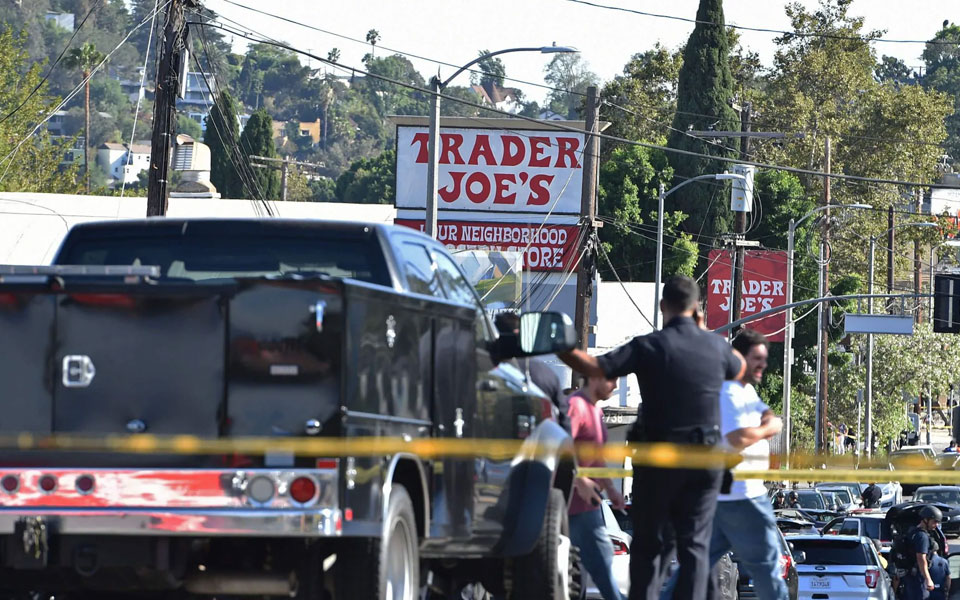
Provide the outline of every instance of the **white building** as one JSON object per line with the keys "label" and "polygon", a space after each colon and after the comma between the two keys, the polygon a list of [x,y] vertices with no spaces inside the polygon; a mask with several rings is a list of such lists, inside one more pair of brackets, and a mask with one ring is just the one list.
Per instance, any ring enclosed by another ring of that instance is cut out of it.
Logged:
{"label": "white building", "polygon": [[66,12],[47,11],[45,15],[45,20],[53,22],[60,27],[70,32],[73,32],[75,28],[75,14]]}
{"label": "white building", "polygon": [[[212,74],[197,72],[188,72],[184,86],[182,90],[182,99],[178,100],[178,104],[185,105],[191,105],[206,108],[213,105],[216,85]],[[214,87],[213,91],[207,84],[208,80]]]}
{"label": "white building", "polygon": [[98,147],[96,161],[100,167],[114,183],[124,182],[128,184],[136,183],[140,172],[149,168],[151,145],[146,142],[135,143],[132,145],[107,142]]}

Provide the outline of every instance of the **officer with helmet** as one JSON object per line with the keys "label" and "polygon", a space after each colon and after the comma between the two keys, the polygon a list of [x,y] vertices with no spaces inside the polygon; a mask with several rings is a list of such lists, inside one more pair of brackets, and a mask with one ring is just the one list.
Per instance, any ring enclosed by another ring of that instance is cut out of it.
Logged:
{"label": "officer with helmet", "polygon": [[936,530],[942,520],[942,513],[936,506],[926,505],[919,510],[920,522],[908,534],[909,553],[915,560],[912,566],[900,581],[900,599],[905,600],[922,600],[929,597],[930,593],[936,589],[936,585],[931,575],[930,568],[931,563],[939,548],[931,533]]}
{"label": "officer with helmet", "polygon": [[788,498],[788,502],[787,504],[789,508],[800,509],[802,507],[799,501],[799,494],[795,491],[790,491]]}

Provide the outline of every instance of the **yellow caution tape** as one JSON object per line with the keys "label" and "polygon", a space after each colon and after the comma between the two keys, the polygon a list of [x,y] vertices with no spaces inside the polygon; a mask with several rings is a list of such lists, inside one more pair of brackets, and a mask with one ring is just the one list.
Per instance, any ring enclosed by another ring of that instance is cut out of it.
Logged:
{"label": "yellow caution tape", "polygon": [[[960,471],[927,470],[897,471],[878,469],[834,469],[818,470],[784,469],[782,470],[734,470],[733,475],[735,480],[758,479],[766,481],[842,482],[853,482],[857,483],[897,481],[901,483],[922,484],[960,484]],[[578,468],[578,474],[593,478],[615,478],[632,477],[634,473],[632,469],[614,468]]]}
{"label": "yellow caution tape", "polygon": [[[379,457],[402,453],[412,454],[427,459],[461,459],[484,458],[500,461],[512,460],[522,452],[527,457],[547,456],[555,450],[555,446],[540,446],[524,440],[490,439],[369,437],[342,438],[336,437],[307,438],[299,437],[248,437],[209,439],[186,435],[165,436],[148,434],[92,436],[56,435],[44,436],[23,433],[16,435],[0,435],[0,449],[28,451],[57,451],[195,455],[260,455],[277,452],[310,457]],[[771,480],[840,481],[896,480],[913,483],[960,483],[960,471],[942,467],[918,455],[886,457],[870,460],[852,455],[790,455],[790,470],[736,471],[736,478],[759,478]],[[628,457],[634,466],[696,469],[733,467],[742,460],[739,454],[708,446],[661,443],[624,444],[612,443],[606,445],[578,444],[574,449],[579,464],[623,464]],[[632,474],[624,469],[614,469],[599,477],[622,477]],[[586,473],[594,470],[580,469]]]}

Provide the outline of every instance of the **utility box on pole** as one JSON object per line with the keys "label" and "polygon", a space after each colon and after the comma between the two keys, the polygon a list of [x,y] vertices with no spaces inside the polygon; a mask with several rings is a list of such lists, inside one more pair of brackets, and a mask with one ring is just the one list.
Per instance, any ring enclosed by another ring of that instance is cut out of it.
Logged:
{"label": "utility box on pole", "polygon": [[752,200],[754,188],[754,180],[755,168],[751,165],[735,164],[732,169],[732,172],[743,177],[745,179],[733,179],[731,191],[731,210],[735,212],[752,212]]}

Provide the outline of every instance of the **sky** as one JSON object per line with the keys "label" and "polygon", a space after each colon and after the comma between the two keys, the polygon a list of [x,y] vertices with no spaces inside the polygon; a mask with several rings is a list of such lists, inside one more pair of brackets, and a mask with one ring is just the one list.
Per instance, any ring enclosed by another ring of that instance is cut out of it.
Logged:
{"label": "sky", "polygon": [[[603,9],[564,0],[405,0],[234,0],[240,3],[337,34],[363,41],[368,30],[377,28],[381,37],[376,53],[414,54],[460,66],[476,57],[478,50],[551,45],[576,46],[592,71],[604,82],[619,74],[632,55],[650,49],[658,42],[673,49],[686,41],[694,24]],[[886,30],[885,38],[919,40],[931,39],[945,19],[960,20],[957,0],[854,0],[850,14],[865,17],[866,28]],[[361,59],[370,46],[281,21],[240,8],[226,0],[205,0],[203,5],[247,28],[324,57],[333,46],[341,49],[341,63],[363,68]],[[724,5],[726,23],[775,29],[790,29],[782,0],[727,0]],[[690,18],[695,18],[699,0],[594,0],[601,4]],[[507,76],[543,85],[543,69],[552,57],[536,53],[518,53],[503,55]],[[742,45],[758,53],[765,66],[772,64],[776,34],[742,31]],[[876,43],[877,55],[894,55],[914,67],[921,65],[922,44]],[[456,68],[422,60],[413,60],[414,65],[426,78],[438,71],[446,79]],[[548,90],[510,81],[507,85],[521,88],[527,99],[542,101]],[[468,85],[469,74],[462,74],[451,85]],[[818,6],[818,0],[800,0],[809,10]],[[241,52],[247,43],[237,37],[233,45]]]}

